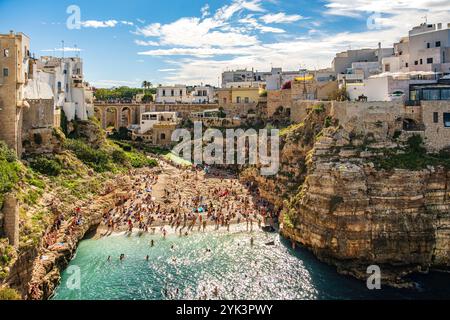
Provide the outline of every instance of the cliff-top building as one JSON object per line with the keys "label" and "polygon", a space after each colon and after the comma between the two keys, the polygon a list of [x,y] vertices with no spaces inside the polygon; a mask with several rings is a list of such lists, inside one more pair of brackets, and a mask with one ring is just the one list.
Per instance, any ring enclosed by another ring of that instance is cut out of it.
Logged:
{"label": "cliff-top building", "polygon": [[30,72],[29,68],[30,56],[30,38],[22,33],[15,34],[12,30],[9,34],[0,35],[0,117],[2,121],[0,128],[0,140],[4,140],[10,148],[14,149],[19,156],[22,152],[22,125],[23,109],[30,106],[24,99],[24,86],[28,83]]}

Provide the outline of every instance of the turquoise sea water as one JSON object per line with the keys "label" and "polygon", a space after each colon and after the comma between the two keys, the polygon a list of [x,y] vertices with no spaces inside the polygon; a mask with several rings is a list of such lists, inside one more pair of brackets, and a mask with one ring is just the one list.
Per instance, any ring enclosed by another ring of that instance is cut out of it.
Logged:
{"label": "turquoise sea water", "polygon": [[[53,298],[57,300],[74,299],[118,300],[207,299],[384,299],[450,298],[450,275],[440,274],[431,274],[413,279],[418,283],[418,290],[398,290],[386,287],[376,291],[367,290],[365,283],[346,276],[338,275],[334,268],[320,262],[304,248],[298,248],[294,251],[279,235],[259,232],[248,233],[243,231],[236,231],[232,233],[222,232],[199,233],[180,238],[173,235],[164,240],[160,236],[142,235],[134,234],[128,237],[123,234],[97,240],[90,239],[81,242],[76,255],[62,276],[61,284],[57,289]],[[79,290],[74,280],[80,274]],[[119,261],[119,257],[123,252],[126,256],[125,261]],[[150,248],[150,239],[155,240],[155,246]],[[254,237],[254,246],[250,244],[250,237]],[[271,241],[275,242],[274,246],[265,245]],[[106,260],[111,255],[111,262]],[[147,254],[150,261],[145,260]]]}

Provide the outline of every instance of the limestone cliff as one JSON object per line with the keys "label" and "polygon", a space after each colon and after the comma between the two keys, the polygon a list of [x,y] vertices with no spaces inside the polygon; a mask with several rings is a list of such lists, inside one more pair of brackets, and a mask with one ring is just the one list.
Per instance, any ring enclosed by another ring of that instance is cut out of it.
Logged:
{"label": "limestone cliff", "polygon": [[[259,184],[261,195],[282,207],[282,234],[312,250],[319,259],[337,266],[339,271],[363,279],[367,277],[366,270],[369,265],[380,265],[384,282],[396,286],[404,285],[403,276],[415,271],[427,271],[431,268],[446,269],[450,266],[450,169],[450,157],[445,153],[438,155],[427,155],[416,137],[398,131],[382,122],[354,121],[339,125],[328,116],[328,109],[319,115],[311,111],[303,123],[290,128],[288,134],[283,135],[284,144],[281,154],[281,174],[274,179],[254,178]],[[333,124],[324,126],[324,121]]]}

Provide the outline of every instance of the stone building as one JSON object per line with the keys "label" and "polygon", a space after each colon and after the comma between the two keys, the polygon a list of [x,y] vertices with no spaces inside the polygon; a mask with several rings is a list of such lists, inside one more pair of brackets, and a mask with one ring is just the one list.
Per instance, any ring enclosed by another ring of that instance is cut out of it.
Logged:
{"label": "stone building", "polygon": [[176,128],[179,122],[176,112],[146,112],[141,114],[140,124],[138,128],[132,132],[132,139],[136,141],[139,140],[152,145],[161,146],[170,146],[172,143],[171,137],[173,132]]}
{"label": "stone building", "polygon": [[267,113],[268,117],[278,116],[284,114],[289,117],[291,114],[293,109],[300,109],[297,105],[299,101],[309,100],[313,101],[318,100],[328,100],[332,93],[337,90],[338,86],[337,82],[333,80],[331,81],[318,81],[315,76],[311,74],[310,76],[304,75],[291,81],[289,86],[280,90],[268,90],[267,103]]}
{"label": "stone building", "polygon": [[25,34],[21,33],[14,34],[11,30],[10,34],[4,35],[0,35],[0,118],[2,121],[0,128],[0,140],[4,140],[10,148],[14,149],[18,155],[22,155],[22,126],[23,110],[29,107],[28,103],[24,100],[23,90],[29,79],[30,75],[30,39]]}

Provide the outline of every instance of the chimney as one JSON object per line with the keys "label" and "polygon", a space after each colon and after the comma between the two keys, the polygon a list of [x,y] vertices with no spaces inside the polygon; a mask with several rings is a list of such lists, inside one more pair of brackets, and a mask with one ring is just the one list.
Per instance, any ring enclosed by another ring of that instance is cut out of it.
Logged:
{"label": "chimney", "polygon": [[12,30],[10,30],[10,36],[14,36],[14,31]]}

